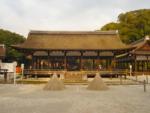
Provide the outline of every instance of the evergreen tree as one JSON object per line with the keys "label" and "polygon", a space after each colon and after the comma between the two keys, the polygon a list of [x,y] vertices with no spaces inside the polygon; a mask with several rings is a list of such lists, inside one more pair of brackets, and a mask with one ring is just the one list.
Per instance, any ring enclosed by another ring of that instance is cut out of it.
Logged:
{"label": "evergreen tree", "polygon": [[147,35],[150,35],[150,9],[139,9],[141,10],[129,11],[131,12],[121,13],[118,17],[118,22],[116,23],[112,22],[105,25],[100,29],[102,30],[118,30],[120,36],[123,41],[123,42],[128,43],[130,43],[142,38],[143,38]]}
{"label": "evergreen tree", "polygon": [[11,47],[11,45],[23,43],[25,40],[26,39],[22,36],[18,34],[11,32],[7,30],[0,29],[0,42],[1,44],[5,44],[6,48],[6,60],[9,60],[7,59],[12,60],[18,60],[22,59],[23,56],[24,55],[18,52],[14,49]]}

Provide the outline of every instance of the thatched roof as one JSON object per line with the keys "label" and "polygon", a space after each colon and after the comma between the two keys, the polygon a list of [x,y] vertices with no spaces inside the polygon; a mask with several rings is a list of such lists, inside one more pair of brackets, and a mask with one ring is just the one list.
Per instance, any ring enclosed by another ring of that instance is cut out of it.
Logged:
{"label": "thatched roof", "polygon": [[4,44],[0,44],[0,58],[4,58],[5,57],[6,51]]}
{"label": "thatched roof", "polygon": [[26,49],[43,50],[86,50],[109,50],[124,49],[131,48],[122,43],[117,33],[113,31],[31,31],[29,34],[27,39],[23,44],[14,46],[13,47],[17,49]]}

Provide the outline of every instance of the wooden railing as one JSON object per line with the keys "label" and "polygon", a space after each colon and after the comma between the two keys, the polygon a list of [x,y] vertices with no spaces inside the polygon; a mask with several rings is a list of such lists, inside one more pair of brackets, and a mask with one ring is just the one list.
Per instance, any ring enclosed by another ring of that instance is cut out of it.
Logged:
{"label": "wooden railing", "polygon": [[[92,71],[83,71],[85,70],[79,71],[72,71],[72,73],[75,72],[73,73],[78,73],[76,72],[81,73],[84,75],[90,75],[88,76],[93,75],[93,77],[97,74],[95,73],[100,73],[102,75],[106,75],[112,77],[114,75],[118,77],[119,76],[127,76],[128,72],[127,70],[119,70],[121,69],[117,70],[118,69],[114,70],[106,70]],[[48,77],[53,75],[55,73],[58,75],[64,74],[63,75],[68,72],[69,72],[71,71],[59,70],[59,71],[43,69],[42,70],[40,69],[41,70],[37,69],[25,69],[24,72],[25,77],[26,75],[37,76],[37,77],[40,76],[44,77],[45,75],[45,77],[48,76]]]}
{"label": "wooden railing", "polygon": [[42,69],[25,69],[24,72],[25,77],[26,76],[30,75],[28,76],[35,76],[33,77],[37,76],[35,77],[42,76],[42,77],[46,76],[44,77],[48,76],[48,77],[53,75],[54,73],[59,74],[61,74],[65,72],[65,71],[62,70],[58,71],[50,70],[44,69],[40,70]]}
{"label": "wooden railing", "polygon": [[136,72],[132,72],[133,76],[141,75],[145,74],[143,75],[150,75],[150,70],[149,72],[147,71],[140,72],[134,71]]}

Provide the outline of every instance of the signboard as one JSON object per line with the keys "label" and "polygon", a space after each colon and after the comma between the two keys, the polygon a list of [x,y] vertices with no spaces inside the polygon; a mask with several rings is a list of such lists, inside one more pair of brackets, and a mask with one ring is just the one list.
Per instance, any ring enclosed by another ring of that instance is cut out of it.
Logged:
{"label": "signboard", "polygon": [[137,55],[136,60],[147,60],[147,57],[145,56],[138,56]]}
{"label": "signboard", "polygon": [[10,72],[14,72],[15,68],[14,70],[14,63],[1,63],[0,65],[1,69],[7,69],[9,73]]}

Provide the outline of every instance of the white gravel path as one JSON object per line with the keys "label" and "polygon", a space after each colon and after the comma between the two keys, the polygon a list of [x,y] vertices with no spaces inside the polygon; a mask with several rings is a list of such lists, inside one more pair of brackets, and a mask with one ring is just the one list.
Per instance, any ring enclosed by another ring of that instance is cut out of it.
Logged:
{"label": "white gravel path", "polygon": [[147,86],[147,92],[143,92],[143,86],[139,85],[135,85],[109,86],[110,89],[106,91],[92,91],[86,90],[86,85],[83,86],[79,85],[65,86],[68,88],[63,91],[46,91],[42,90],[43,86],[44,85],[8,85],[0,84],[0,113],[150,113],[150,85]]}

